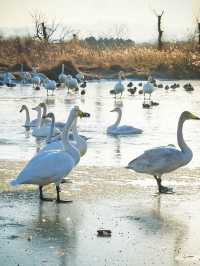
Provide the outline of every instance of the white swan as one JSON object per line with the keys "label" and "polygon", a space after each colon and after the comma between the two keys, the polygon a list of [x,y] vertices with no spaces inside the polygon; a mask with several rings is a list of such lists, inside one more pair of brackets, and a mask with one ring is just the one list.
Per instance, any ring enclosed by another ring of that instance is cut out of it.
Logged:
{"label": "white swan", "polygon": [[65,84],[65,81],[67,77],[68,76],[64,74],[64,64],[62,64],[62,70],[58,77],[59,82],[63,84]]}
{"label": "white swan", "polygon": [[80,90],[79,89],[77,79],[73,78],[71,75],[67,75],[67,77],[65,81],[65,84],[68,90],[68,93],[70,89],[74,89],[76,91]]}
{"label": "white swan", "polygon": [[[38,105],[43,109],[42,118],[42,123],[44,124],[48,124],[50,127],[51,123],[51,119],[50,119],[46,117],[47,113],[47,105],[43,102]],[[63,122],[55,122],[55,127],[59,129],[61,131],[64,129],[65,123]]]}
{"label": "white swan", "polygon": [[43,82],[44,87],[47,91],[47,97],[49,94],[48,95],[49,90],[52,91],[52,96],[53,94],[53,93],[56,88],[56,81],[48,79],[47,77]]}
{"label": "white swan", "polygon": [[[87,142],[83,138],[78,135],[77,128],[77,122],[78,112],[80,111],[80,110],[78,106],[74,106],[74,108],[70,111],[76,114],[77,112],[77,115],[74,115],[74,120],[72,126],[73,141],[69,141],[79,150],[80,154],[80,156],[82,156],[86,153],[87,149]],[[56,136],[53,140],[52,138],[52,134],[54,126],[55,120],[54,114],[50,113],[46,116],[49,117],[51,117],[52,121],[50,134],[47,139],[47,145],[41,150],[58,149],[62,149],[63,145],[61,141]],[[82,114],[78,116],[81,117],[89,117],[89,114],[84,112],[82,112]]]}
{"label": "white swan", "polygon": [[[37,117],[37,125],[34,129],[33,127],[32,135],[35,137],[45,137],[49,136],[49,133],[51,129],[51,126],[48,124],[43,124],[42,121],[42,117],[41,106],[38,106],[32,109],[38,112]],[[54,128],[53,132],[53,136],[60,134],[60,131],[58,129]]]}
{"label": "white swan", "polygon": [[79,74],[78,72],[75,76],[78,81],[78,82],[82,82],[84,79],[84,75],[83,74],[79,72]]}
{"label": "white swan", "polygon": [[121,108],[119,107],[117,107],[110,112],[117,112],[118,116],[116,122],[112,125],[107,128],[107,134],[118,135],[122,135],[135,134],[139,134],[143,132],[141,129],[135,128],[131,126],[123,125],[125,126],[119,126],[121,120],[122,114]]}
{"label": "white swan", "polygon": [[119,72],[119,77],[118,81],[115,85],[113,89],[113,90],[110,91],[110,93],[115,95],[115,98],[117,94],[120,94],[122,96],[123,91],[125,90],[125,87],[122,82],[122,72]]}
{"label": "white swan", "polygon": [[26,82],[31,80],[31,74],[28,72],[24,72],[23,68],[23,64],[21,64],[21,70],[20,72],[21,82],[23,84],[27,83]]}
{"label": "white swan", "polygon": [[42,190],[43,186],[51,183],[55,183],[56,187],[57,195],[57,203],[64,202],[60,200],[60,184],[65,176],[68,175],[73,168],[75,164],[73,156],[70,150],[71,145],[68,140],[68,136],[69,130],[73,122],[76,115],[82,115],[82,112],[80,110],[73,112],[75,110],[71,111],[63,133],[62,138],[64,149],[58,150],[47,150],[39,153],[31,159],[17,177],[16,179],[11,181],[11,184],[15,186],[21,184],[34,184],[39,185],[40,195],[40,200],[45,200]]}
{"label": "white swan", "polygon": [[149,95],[149,99],[148,99],[150,102],[151,95],[154,90],[154,85],[153,87],[152,80],[153,80],[151,76],[149,76],[148,80],[144,85],[143,87],[144,101],[146,100],[145,95],[147,94]]}
{"label": "white swan", "polygon": [[179,119],[177,133],[177,139],[180,150],[176,149],[175,147],[171,145],[158,147],[153,149],[147,150],[141,155],[132,161],[128,164],[127,168],[132,169],[137,172],[142,173],[153,175],[157,182],[159,193],[166,193],[170,191],[170,189],[161,185],[161,178],[164,173],[170,172],[189,163],[193,156],[192,150],[188,147],[184,140],[182,131],[184,122],[190,119],[200,120],[200,118],[185,110],[181,115]]}
{"label": "white swan", "polygon": [[32,69],[32,77],[31,81],[32,81],[33,88],[39,87],[41,83],[41,79],[37,72],[36,68],[34,66]]}
{"label": "white swan", "polygon": [[25,122],[24,126],[27,127],[36,127],[38,123],[38,119],[33,119],[35,120],[30,121],[30,116],[28,108],[26,105],[22,105],[21,110],[20,108],[20,112],[25,111],[26,115]]}

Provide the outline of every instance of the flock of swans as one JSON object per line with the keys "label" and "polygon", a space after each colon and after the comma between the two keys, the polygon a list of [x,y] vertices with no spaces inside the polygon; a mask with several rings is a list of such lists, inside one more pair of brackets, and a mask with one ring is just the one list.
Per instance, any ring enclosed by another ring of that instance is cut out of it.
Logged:
{"label": "flock of swans", "polygon": [[[47,113],[47,107],[45,103],[41,103],[32,109],[38,114],[34,120],[30,120],[29,108],[25,105],[22,106],[20,112],[24,111],[26,116],[24,126],[32,130],[32,136],[39,138],[46,138],[46,146],[37,153],[26,165],[15,179],[11,181],[11,185],[30,184],[34,184],[39,186],[40,196],[40,200],[51,200],[44,197],[42,190],[43,186],[53,183],[55,184],[57,193],[57,202],[65,202],[60,199],[60,184],[64,182],[64,179],[79,162],[81,157],[84,156],[87,150],[87,137],[79,135],[77,128],[77,123],[78,117],[89,117],[89,114],[80,110],[79,106],[74,106],[69,113],[67,121],[63,122],[55,121],[55,117],[53,113]],[[157,147],[146,151],[138,157],[129,162],[127,168],[139,173],[143,173],[151,175],[155,178],[158,188],[159,193],[168,193],[173,191],[171,189],[162,185],[162,175],[185,165],[191,161],[193,155],[191,150],[185,142],[183,136],[183,125],[186,120],[200,120],[200,118],[189,112],[185,111],[180,115],[177,132],[177,140],[179,148],[172,145]],[[106,133],[113,136],[120,135],[142,134],[144,130],[128,125],[120,125],[122,114],[121,107],[117,107],[110,112],[117,112],[117,118],[115,123],[106,129]],[[70,75],[65,75],[63,64],[61,73],[58,78],[59,82],[68,88],[68,92],[73,89],[76,92],[79,88],[79,82],[83,82],[82,87],[86,86],[83,75],[79,72],[74,78]],[[144,95],[144,105],[146,100],[146,94],[148,94],[148,105],[153,105],[153,101],[151,101],[151,95],[155,87],[155,83],[151,76],[150,76],[145,84],[141,83],[143,87],[142,92]],[[119,72],[119,79],[110,93],[116,98],[117,94],[121,96],[125,89],[123,82],[123,73]],[[47,91],[47,96],[49,90],[54,91],[57,87],[56,83],[46,78],[43,81],[44,87]],[[34,74],[32,78],[33,86],[40,86],[41,78],[35,69]],[[135,94],[136,88],[132,88],[133,83],[129,81],[128,90],[131,94]],[[188,84],[186,88],[192,88]]]}
{"label": "flock of swans", "polygon": [[[68,201],[64,201],[60,199],[60,184],[64,181],[64,177],[68,175],[71,171],[78,163],[81,157],[86,153],[87,149],[87,144],[85,140],[79,136],[77,129],[77,117],[87,117],[90,115],[80,110],[78,106],[74,106],[69,113],[68,118],[61,132],[57,128],[56,135],[54,134],[55,118],[53,113],[49,113],[45,115],[41,118],[41,105],[40,105],[33,109],[37,111],[40,116],[35,120],[27,121],[27,117],[29,117],[27,110],[23,105],[21,110],[26,110],[26,121],[25,123],[26,127],[32,127],[32,135],[36,136],[34,132],[41,129],[41,133],[39,136],[48,137],[46,140],[47,143],[45,147],[36,154],[26,165],[16,178],[10,182],[14,186],[22,184],[33,184],[39,186],[40,195],[40,199],[48,201],[52,199],[44,198],[42,189],[44,185],[47,185],[51,183],[55,183],[56,187],[57,194],[57,198],[56,200],[58,203],[63,202],[70,202]],[[69,135],[70,129],[72,129],[73,137],[73,141],[69,141]],[[55,135],[58,137],[53,139],[54,135]],[[51,122],[51,126],[49,126],[49,121]]]}

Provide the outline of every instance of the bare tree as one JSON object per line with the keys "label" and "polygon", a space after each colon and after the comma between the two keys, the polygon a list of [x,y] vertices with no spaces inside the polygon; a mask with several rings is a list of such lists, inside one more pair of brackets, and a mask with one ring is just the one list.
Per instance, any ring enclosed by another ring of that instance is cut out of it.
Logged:
{"label": "bare tree", "polygon": [[51,20],[53,21],[48,21],[45,15],[38,11],[35,11],[31,13],[31,17],[32,17],[34,24],[34,38],[38,39],[42,41],[49,42],[53,42],[57,41],[58,42],[62,42],[69,36],[71,36],[72,37],[75,32],[71,27],[64,26],[56,21],[56,19]]}
{"label": "bare tree", "polygon": [[163,34],[164,31],[161,29],[161,20],[164,13],[164,9],[161,14],[158,14],[154,9],[154,13],[157,17],[158,21],[158,49],[161,50],[163,46],[162,38]]}
{"label": "bare tree", "polygon": [[50,42],[56,32],[58,28],[59,25],[54,19],[50,24],[47,20],[45,16],[41,13],[37,11],[35,11],[31,13],[31,16],[33,20],[34,24],[34,38],[38,39],[43,41]]}

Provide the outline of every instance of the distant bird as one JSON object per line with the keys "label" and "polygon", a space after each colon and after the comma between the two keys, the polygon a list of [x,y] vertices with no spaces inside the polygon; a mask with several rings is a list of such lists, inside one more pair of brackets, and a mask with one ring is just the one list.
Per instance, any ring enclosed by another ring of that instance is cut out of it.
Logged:
{"label": "distant bird", "polygon": [[144,84],[143,88],[144,100],[145,101],[146,100],[145,95],[148,94],[149,96],[148,100],[150,101],[151,95],[154,90],[154,88],[152,84],[148,81]]}
{"label": "distant bird", "polygon": [[135,88],[128,88],[128,92],[132,95],[134,95],[137,89],[137,87],[133,87]]}
{"label": "distant bird", "polygon": [[190,92],[190,91],[194,91],[194,87],[190,84],[192,83],[188,83],[183,86],[185,90],[185,91]]}
{"label": "distant bird", "polygon": [[177,139],[180,150],[176,148],[172,145],[157,147],[146,151],[141,155],[135,159],[130,162],[127,167],[128,168],[140,173],[145,173],[154,176],[158,185],[158,189],[159,193],[167,193],[172,190],[166,187],[161,184],[162,180],[161,178],[164,173],[168,173],[177,169],[189,163],[193,156],[192,150],[189,147],[184,140],[182,131],[184,122],[191,119],[196,120],[200,120],[200,118],[185,110],[181,115],[179,119],[177,133]]}
{"label": "distant bird", "polygon": [[83,88],[81,91],[81,95],[85,95],[86,93],[86,92]]}
{"label": "distant bird", "polygon": [[3,75],[3,83],[8,87],[15,87],[16,85],[17,84],[13,83],[13,79],[15,79],[14,75],[13,74],[9,72],[5,72]]}
{"label": "distant bird", "polygon": [[143,90],[142,89],[138,91],[138,94],[143,94]]}
{"label": "distant bird", "polygon": [[41,81],[41,79],[37,72],[36,67],[33,67],[32,70],[32,77],[31,81],[32,81],[33,88],[40,87]]}
{"label": "distant bird", "polygon": [[163,84],[158,84],[157,87],[159,88],[163,88]]}
{"label": "distant bird", "polygon": [[29,81],[31,81],[31,74],[29,72],[25,72],[23,69],[23,64],[21,64],[21,68],[20,73],[21,83],[24,84],[28,82]]}
{"label": "distant bird", "polygon": [[121,119],[122,115],[122,111],[120,107],[117,107],[110,112],[117,112],[118,116],[116,122],[112,125],[107,128],[107,134],[114,135],[122,135],[137,134],[141,134],[143,131],[141,129],[135,128],[131,126],[126,125],[120,126],[119,126]]}
{"label": "distant bird", "polygon": [[58,79],[61,84],[65,84],[65,81],[67,77],[68,76],[64,74],[64,64],[62,64],[62,68],[61,72],[58,77]]}
{"label": "distant bird", "polygon": [[167,84],[165,87],[166,92],[167,91],[169,90],[169,86]]}
{"label": "distant bird", "polygon": [[79,72],[79,74],[78,72],[75,76],[79,84],[80,83],[85,80],[83,79],[85,78],[83,74]]}
{"label": "distant bird", "polygon": [[52,80],[51,80],[47,78],[48,79],[46,79],[43,81],[44,87],[47,91],[47,97],[49,95],[48,92],[51,91],[52,91],[52,96],[53,94],[56,89],[56,81]]}
{"label": "distant bird", "polygon": [[78,84],[77,80],[70,75],[67,75],[67,77],[65,81],[65,84],[68,90],[68,93],[70,89],[77,91],[79,90]]}
{"label": "distant bird", "polygon": [[133,86],[133,82],[130,81],[127,85],[128,88],[132,88]]}
{"label": "distant bird", "polygon": [[123,92],[125,89],[125,88],[122,82],[122,73],[120,70],[119,75],[118,82],[116,83],[113,90],[110,90],[110,94],[111,94],[115,95],[115,99],[116,97],[116,95],[121,94],[119,95],[122,96]]}
{"label": "distant bird", "polygon": [[86,88],[87,86],[87,82],[85,81],[79,86],[82,88]]}
{"label": "distant bird", "polygon": [[139,87],[143,86],[142,82],[141,82],[137,84],[139,85],[137,86],[141,86]]}

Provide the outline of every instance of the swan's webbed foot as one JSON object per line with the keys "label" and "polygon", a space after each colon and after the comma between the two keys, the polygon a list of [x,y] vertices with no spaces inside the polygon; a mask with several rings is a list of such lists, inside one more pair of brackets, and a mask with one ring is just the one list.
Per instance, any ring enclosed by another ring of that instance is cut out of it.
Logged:
{"label": "swan's webbed foot", "polygon": [[74,201],[70,200],[63,200],[59,199],[59,201],[57,198],[56,203],[60,204],[58,203],[66,203],[64,204],[68,203],[72,203]]}
{"label": "swan's webbed foot", "polygon": [[162,180],[161,177],[154,176],[154,177],[156,180],[158,186],[158,190],[161,195],[161,193],[164,194],[173,194],[174,192],[172,188],[166,187],[161,184]]}
{"label": "swan's webbed foot", "polygon": [[61,192],[59,185],[56,186],[57,196],[56,203],[71,203],[74,201],[70,200],[61,200],[60,197],[60,190]]}
{"label": "swan's webbed foot", "polygon": [[161,185],[159,188],[159,193],[162,194],[160,193],[165,194],[173,194],[174,193],[173,188],[166,187]]}
{"label": "swan's webbed foot", "polygon": [[41,201],[46,201],[51,202],[54,200],[50,198],[44,198],[42,189],[43,187],[44,186],[39,186],[40,198]]}

